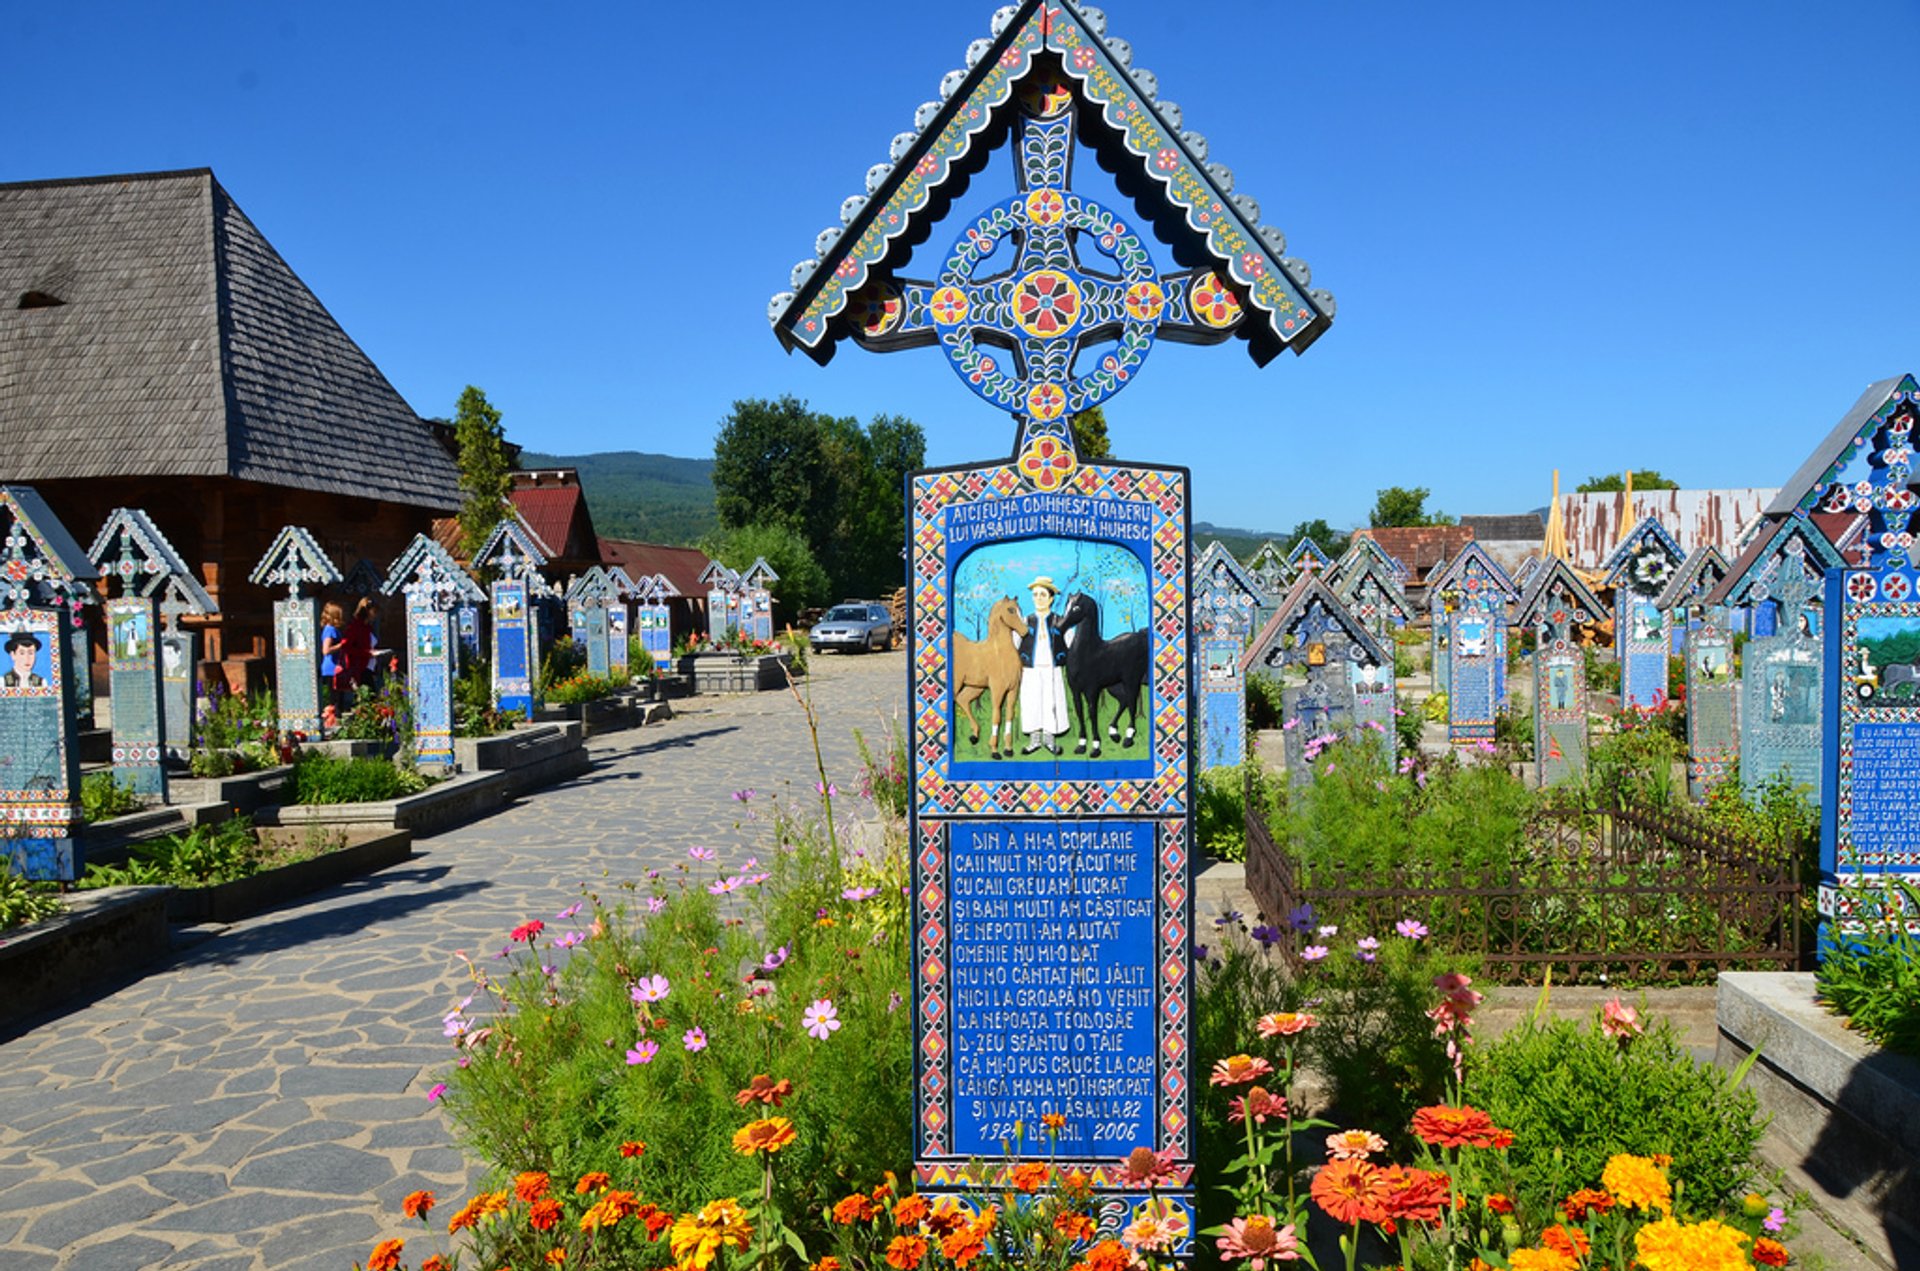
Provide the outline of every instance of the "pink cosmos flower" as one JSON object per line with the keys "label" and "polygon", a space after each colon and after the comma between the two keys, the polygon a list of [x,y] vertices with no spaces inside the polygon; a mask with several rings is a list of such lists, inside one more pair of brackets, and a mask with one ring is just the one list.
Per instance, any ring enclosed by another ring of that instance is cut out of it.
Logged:
{"label": "pink cosmos flower", "polygon": [[711,862],[717,857],[713,848],[701,846],[689,848],[688,854],[691,859],[703,862]]}
{"label": "pink cosmos flower", "polygon": [[635,1047],[628,1049],[626,1053],[626,1061],[629,1066],[643,1065],[651,1062],[657,1054],[659,1049],[658,1043],[649,1039],[641,1042]]}
{"label": "pink cosmos flower", "polygon": [[1644,1027],[1635,1008],[1624,1005],[1616,995],[1602,1006],[1601,1027],[1605,1036],[1624,1045],[1643,1034]]}
{"label": "pink cosmos flower", "polygon": [[878,894],[878,889],[871,887],[845,888],[842,893],[842,898],[849,901],[860,902],[869,899]]}
{"label": "pink cosmos flower", "polygon": [[743,877],[736,875],[732,875],[716,881],[707,887],[708,892],[715,895],[723,895],[738,890],[743,884]]}
{"label": "pink cosmos flower", "polygon": [[670,982],[665,976],[656,974],[648,977],[641,977],[630,990],[630,996],[635,1003],[651,1003],[666,999],[670,990]]}
{"label": "pink cosmos flower", "polygon": [[687,1030],[683,1035],[683,1045],[688,1052],[698,1052],[707,1048],[708,1042],[703,1030],[697,1026]]}
{"label": "pink cosmos flower", "polygon": [[803,1012],[802,1021],[803,1029],[818,1040],[827,1040],[833,1032],[841,1028],[842,1023],[837,1016],[837,1009],[830,999],[817,999]]}
{"label": "pink cosmos flower", "polygon": [[446,1083],[437,1083],[432,1086],[428,1092],[427,1097],[430,1103],[438,1101],[444,1094],[447,1088]]}
{"label": "pink cosmos flower", "polygon": [[1328,947],[1320,945],[1310,945],[1301,950],[1301,960],[1308,962],[1317,962],[1327,957],[1329,953]]}
{"label": "pink cosmos flower", "polygon": [[1419,921],[1412,919],[1405,919],[1395,924],[1395,932],[1405,938],[1416,940],[1424,938],[1429,934],[1428,928]]}
{"label": "pink cosmos flower", "polygon": [[649,897],[648,904],[650,914],[657,914],[663,912],[668,903],[666,898],[658,896]]}

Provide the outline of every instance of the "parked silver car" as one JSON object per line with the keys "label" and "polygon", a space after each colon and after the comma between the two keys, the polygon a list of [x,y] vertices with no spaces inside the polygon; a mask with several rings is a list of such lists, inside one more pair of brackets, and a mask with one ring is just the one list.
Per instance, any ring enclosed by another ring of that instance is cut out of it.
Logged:
{"label": "parked silver car", "polygon": [[867,602],[844,602],[831,608],[810,630],[810,644],[814,652],[836,649],[844,651],[890,649],[894,641],[894,629],[888,609],[883,605]]}

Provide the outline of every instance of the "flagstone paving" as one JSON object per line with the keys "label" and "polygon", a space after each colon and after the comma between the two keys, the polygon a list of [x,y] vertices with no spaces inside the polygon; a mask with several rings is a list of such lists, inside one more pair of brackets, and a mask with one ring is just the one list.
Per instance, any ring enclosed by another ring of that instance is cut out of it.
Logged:
{"label": "flagstone paving", "polygon": [[[466,984],[455,951],[491,957],[519,921],[552,918],[590,886],[685,861],[688,847],[712,845],[723,863],[765,848],[765,824],[754,810],[770,797],[816,800],[813,751],[802,709],[789,693],[676,702],[676,719],[596,743],[592,771],[474,824],[419,841],[411,861],[288,907],[203,934],[124,986],[35,1021],[0,1045],[0,1266],[7,1271],[117,1271],[153,1267],[224,1271],[345,1271],[381,1237],[405,1234],[411,1264],[446,1246],[442,1222],[429,1234],[399,1217],[400,1198],[421,1187],[456,1202],[473,1180],[429,1091],[452,1056],[440,1020]],[[815,658],[811,687],[829,779],[845,792],[857,788],[860,767],[852,729],[878,742],[905,707],[904,654]],[[842,796],[837,814],[863,815],[865,801]],[[731,796],[751,787],[752,803]]]}

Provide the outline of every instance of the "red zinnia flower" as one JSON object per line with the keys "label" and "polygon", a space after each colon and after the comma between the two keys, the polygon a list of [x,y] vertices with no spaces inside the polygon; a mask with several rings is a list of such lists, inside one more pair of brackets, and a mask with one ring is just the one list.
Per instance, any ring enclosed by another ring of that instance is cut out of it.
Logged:
{"label": "red zinnia flower", "polygon": [[1387,1193],[1383,1171],[1367,1162],[1356,1160],[1336,1160],[1321,1168],[1312,1181],[1310,1192],[1312,1199],[1337,1222],[1348,1225],[1360,1222],[1380,1223],[1388,1218],[1384,1205]]}
{"label": "red zinnia flower", "polygon": [[1411,1129],[1415,1135],[1430,1146],[1443,1147],[1492,1147],[1504,1132],[1493,1125],[1490,1117],[1485,1112],[1466,1106],[1455,1108],[1443,1104],[1417,1110],[1412,1120]]}
{"label": "red zinnia flower", "polygon": [[542,920],[534,919],[521,924],[513,929],[510,934],[510,940],[514,942],[525,942],[531,944],[533,940],[544,930],[545,924]]}
{"label": "red zinnia flower", "polygon": [[532,1202],[529,1213],[529,1224],[534,1230],[547,1231],[556,1226],[562,1214],[563,1208],[560,1201],[551,1197],[541,1197]]}
{"label": "red zinnia flower", "polygon": [[1391,1166],[1381,1172],[1386,1192],[1381,1204],[1389,1220],[1399,1220],[1411,1223],[1436,1223],[1447,1206],[1450,1193],[1450,1184],[1447,1175],[1409,1167]]}
{"label": "red zinnia flower", "polygon": [[408,1218],[425,1218],[435,1203],[434,1192],[422,1190],[409,1193],[402,1201],[402,1214]]}

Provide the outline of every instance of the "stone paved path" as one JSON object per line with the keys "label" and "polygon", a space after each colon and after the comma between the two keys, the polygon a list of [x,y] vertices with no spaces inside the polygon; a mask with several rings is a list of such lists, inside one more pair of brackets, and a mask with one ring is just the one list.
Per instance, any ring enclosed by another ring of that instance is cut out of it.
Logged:
{"label": "stone paved path", "polygon": [[[412,1264],[445,1244],[399,1218],[399,1200],[414,1188],[434,1188],[445,1202],[468,1195],[468,1169],[426,1092],[451,1057],[439,1020],[465,983],[454,951],[495,951],[512,925],[534,916],[549,920],[603,874],[616,882],[684,859],[688,846],[713,845],[724,863],[764,847],[764,825],[746,820],[730,793],[747,787],[788,798],[815,798],[813,754],[801,707],[785,692],[749,697],[691,700],[672,722],[607,737],[589,774],[536,794],[495,817],[418,842],[411,862],[210,934],[121,988],[43,1019],[0,1045],[0,1270],[100,1271],[160,1267],[223,1271],[345,1271],[384,1235],[406,1235]],[[877,742],[904,707],[904,653],[815,659],[811,687],[830,779],[845,791],[859,784],[854,727]],[[864,801],[846,797],[835,809],[863,813]]]}

